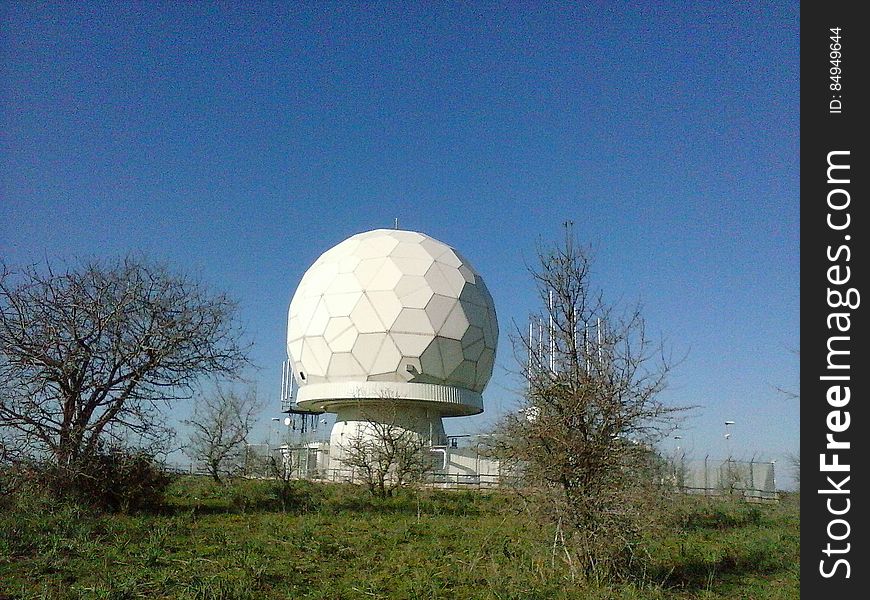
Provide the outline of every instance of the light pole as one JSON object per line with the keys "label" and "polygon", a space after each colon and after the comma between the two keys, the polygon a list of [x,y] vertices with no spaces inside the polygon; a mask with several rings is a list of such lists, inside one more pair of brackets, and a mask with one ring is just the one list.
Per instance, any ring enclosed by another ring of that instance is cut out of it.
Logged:
{"label": "light pole", "polygon": [[271,452],[272,446],[272,440],[273,424],[276,422],[280,422],[281,420],[280,418],[276,417],[272,417],[271,420],[269,431],[269,439],[268,444],[270,452]]}

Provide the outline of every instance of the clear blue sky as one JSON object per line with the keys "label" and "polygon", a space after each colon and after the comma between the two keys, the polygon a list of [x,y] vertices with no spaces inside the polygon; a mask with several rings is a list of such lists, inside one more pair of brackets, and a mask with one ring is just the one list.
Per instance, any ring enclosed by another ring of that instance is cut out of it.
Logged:
{"label": "clear blue sky", "polygon": [[[394,224],[426,233],[460,249],[486,278],[498,309],[502,334],[495,376],[484,396],[488,411],[479,417],[447,420],[448,433],[480,431],[515,401],[514,362],[506,334],[536,306],[524,262],[532,258],[536,239],[557,240],[563,220],[574,220],[576,234],[596,247],[595,279],[612,300],[642,301],[649,326],[687,358],[675,372],[665,396],[671,402],[702,405],[680,435],[693,455],[725,456],[724,421],[733,418],[733,454],[782,461],[799,447],[799,406],[774,389],[798,387],[799,305],[799,7],[797,2],[607,3],[414,4],[344,4],[241,3],[47,4],[3,2],[0,6],[0,253],[12,265],[76,256],[115,256],[136,250],[167,261],[235,294],[252,339],[260,394],[273,399],[262,420],[276,415],[289,300],[304,271],[320,253],[353,233]],[[787,485],[791,476],[781,467],[778,481]]]}

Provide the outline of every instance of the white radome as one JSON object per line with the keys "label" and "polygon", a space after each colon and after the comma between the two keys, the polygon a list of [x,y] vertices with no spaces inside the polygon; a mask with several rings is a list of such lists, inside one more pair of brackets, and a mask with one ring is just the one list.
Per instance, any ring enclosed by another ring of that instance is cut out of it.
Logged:
{"label": "white radome", "polygon": [[411,400],[444,401],[453,407],[444,409],[443,414],[474,414],[482,410],[480,395],[492,375],[499,330],[492,299],[481,277],[463,256],[444,243],[417,232],[383,229],[354,235],[322,254],[304,275],[289,307],[288,352],[299,389],[298,402],[336,402],[353,396],[387,394]]}

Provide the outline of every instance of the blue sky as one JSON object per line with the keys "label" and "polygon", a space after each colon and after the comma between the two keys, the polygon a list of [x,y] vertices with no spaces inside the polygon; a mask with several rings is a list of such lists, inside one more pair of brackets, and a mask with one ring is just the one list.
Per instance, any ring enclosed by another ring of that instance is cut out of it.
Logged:
{"label": "blue sky", "polygon": [[[277,416],[288,302],[305,269],[325,250],[353,233],[394,224],[426,233],[461,250],[485,277],[497,305],[502,333],[495,376],[485,394],[485,415],[446,421],[448,433],[480,432],[515,401],[514,363],[507,333],[536,306],[524,263],[532,259],[536,240],[558,240],[562,221],[574,220],[576,234],[595,247],[594,279],[614,302],[642,302],[650,330],[661,334],[684,360],[672,376],[667,401],[703,406],[686,424],[680,443],[696,456],[725,456],[724,420],[733,419],[733,454],[781,461],[799,445],[799,405],[776,391],[776,386],[797,389],[799,355],[799,3],[608,3],[413,4],[263,3],[250,7],[201,3],[77,4],[3,3],[0,7],[0,253],[11,265],[76,256],[117,256],[133,250],[164,259],[237,296],[250,335],[260,395],[273,399],[262,420]],[[778,480],[787,486],[791,475],[782,467]]]}

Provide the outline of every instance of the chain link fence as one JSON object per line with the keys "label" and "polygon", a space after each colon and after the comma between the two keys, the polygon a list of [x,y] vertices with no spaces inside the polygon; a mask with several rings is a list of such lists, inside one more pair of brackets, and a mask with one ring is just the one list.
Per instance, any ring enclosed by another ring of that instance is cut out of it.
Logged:
{"label": "chain link fence", "polygon": [[[669,461],[668,476],[661,482],[685,493],[713,496],[736,496],[751,502],[778,502],[774,462],[753,460],[713,459],[708,456],[702,459],[686,459],[678,456]],[[325,442],[314,442],[308,444],[270,448],[265,444],[248,446],[233,470],[233,474],[253,478],[274,478],[276,466],[286,471],[281,475],[296,479],[336,482],[362,483],[352,470],[338,467],[330,461],[329,443]],[[455,448],[432,448],[433,460],[438,464],[426,477],[427,483],[436,487],[465,489],[503,487],[516,479],[498,461],[485,456],[475,447]],[[208,474],[202,465],[192,464],[171,469],[179,473]]]}
{"label": "chain link fence", "polygon": [[693,460],[679,459],[674,460],[672,466],[672,483],[679,489],[687,493],[710,495],[724,495],[739,496],[748,501],[755,502],[778,501],[775,477],[775,462],[755,461],[756,460],[740,461],[729,458],[725,460],[706,458]]}

